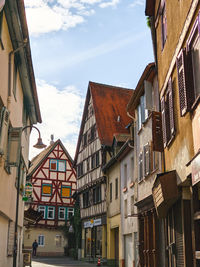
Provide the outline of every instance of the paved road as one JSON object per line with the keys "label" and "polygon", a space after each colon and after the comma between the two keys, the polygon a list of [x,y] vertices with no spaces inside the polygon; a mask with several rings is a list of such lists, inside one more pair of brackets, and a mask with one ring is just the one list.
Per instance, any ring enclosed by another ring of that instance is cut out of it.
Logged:
{"label": "paved road", "polygon": [[82,261],[76,261],[72,259],[65,257],[61,257],[57,258],[51,257],[53,258],[33,258],[32,261],[32,267],[67,267],[80,267],[84,266],[91,267],[96,267],[96,264],[87,263]]}

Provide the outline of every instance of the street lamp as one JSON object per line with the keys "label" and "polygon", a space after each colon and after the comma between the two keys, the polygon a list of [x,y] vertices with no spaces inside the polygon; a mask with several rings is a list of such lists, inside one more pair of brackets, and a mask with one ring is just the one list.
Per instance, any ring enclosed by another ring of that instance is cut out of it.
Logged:
{"label": "street lamp", "polygon": [[37,143],[33,146],[36,148],[41,149],[46,147],[47,146],[43,144],[39,129],[36,127],[32,125],[28,126],[27,126],[20,128],[12,128],[9,134],[10,140],[9,150],[9,154],[13,152],[12,151],[13,149],[17,149],[19,151],[15,151],[14,155],[18,156],[18,158],[14,159],[12,156],[12,161],[11,159],[10,163],[8,158],[8,166],[14,166],[18,167],[17,182],[17,190],[16,209],[15,229],[14,241],[14,245],[13,262],[13,267],[16,267],[17,259],[17,238],[18,230],[17,232],[18,224],[19,202],[20,186],[20,184],[21,166],[20,162],[21,156],[21,141],[22,133],[25,129],[30,128],[32,129],[33,128],[37,130],[39,134],[39,137]]}

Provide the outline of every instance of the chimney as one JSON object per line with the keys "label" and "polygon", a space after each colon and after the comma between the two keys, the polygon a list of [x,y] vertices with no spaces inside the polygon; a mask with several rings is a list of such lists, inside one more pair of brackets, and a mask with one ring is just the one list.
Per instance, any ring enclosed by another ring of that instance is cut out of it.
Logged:
{"label": "chimney", "polygon": [[53,145],[54,143],[54,135],[52,134],[50,138],[51,138],[50,145]]}

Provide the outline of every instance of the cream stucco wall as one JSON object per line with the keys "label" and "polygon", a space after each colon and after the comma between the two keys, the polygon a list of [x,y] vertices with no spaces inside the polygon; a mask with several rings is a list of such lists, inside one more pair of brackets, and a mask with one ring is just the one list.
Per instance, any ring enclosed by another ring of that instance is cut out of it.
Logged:
{"label": "cream stucco wall", "polygon": [[[50,256],[59,255],[64,255],[64,247],[67,243],[67,242],[64,237],[62,232],[58,230],[54,229],[36,228],[28,228],[30,229],[25,229],[24,234],[24,247],[27,248],[32,248],[32,244],[36,239],[38,242],[38,237],[39,235],[43,235],[44,237],[44,246],[38,246],[37,253],[37,255],[47,255],[45,256],[52,255]],[[61,246],[56,246],[56,235],[58,235],[62,237]]]}

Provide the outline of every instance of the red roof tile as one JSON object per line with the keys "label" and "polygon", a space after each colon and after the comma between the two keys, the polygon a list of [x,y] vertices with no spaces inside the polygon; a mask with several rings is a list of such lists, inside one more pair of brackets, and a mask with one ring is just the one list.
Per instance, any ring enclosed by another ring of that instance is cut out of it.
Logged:
{"label": "red roof tile", "polygon": [[127,116],[126,107],[132,95],[133,91],[132,89],[128,89],[101,84],[96,83],[92,82],[89,82],[89,88],[92,96],[97,128],[99,137],[102,144],[110,146],[112,145],[113,137],[114,133],[128,133],[128,130],[125,128],[130,121],[130,118]]}

